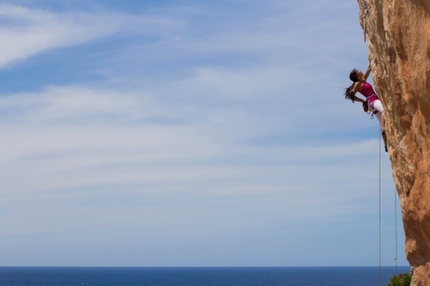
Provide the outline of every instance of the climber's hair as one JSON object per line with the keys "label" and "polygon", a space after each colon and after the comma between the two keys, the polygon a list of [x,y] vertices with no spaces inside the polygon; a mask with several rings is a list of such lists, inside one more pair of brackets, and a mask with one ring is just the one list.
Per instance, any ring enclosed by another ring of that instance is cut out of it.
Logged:
{"label": "climber's hair", "polygon": [[353,69],[350,74],[349,76],[350,80],[354,82],[354,83],[359,81],[358,75],[358,71],[357,69]]}
{"label": "climber's hair", "polygon": [[353,90],[355,83],[359,81],[358,76],[358,71],[357,69],[353,69],[350,74],[349,77],[351,81],[353,81],[352,85],[350,87],[346,88],[345,93],[344,92],[345,99],[351,100],[353,103],[355,100],[355,95],[353,91]]}
{"label": "climber's hair", "polygon": [[355,95],[353,91],[353,88],[355,83],[354,82],[351,86],[345,89],[345,94],[344,92],[345,99],[351,100],[353,103],[355,100]]}

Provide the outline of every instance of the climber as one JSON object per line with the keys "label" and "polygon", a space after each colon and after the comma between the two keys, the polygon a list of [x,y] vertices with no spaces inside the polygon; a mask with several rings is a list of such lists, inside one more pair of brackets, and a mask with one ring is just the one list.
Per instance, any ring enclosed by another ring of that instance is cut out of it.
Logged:
{"label": "climber", "polygon": [[[385,122],[384,117],[383,106],[379,98],[375,92],[371,84],[367,83],[367,79],[370,74],[371,70],[370,64],[365,73],[361,72],[362,71],[356,69],[352,70],[349,76],[353,82],[351,86],[347,88],[344,94],[346,99],[353,101],[351,102],[357,101],[362,103],[364,111],[370,111],[376,116],[379,121],[381,128],[382,135],[384,142],[384,148],[387,153],[386,133],[385,135],[384,124]],[[361,93],[366,99],[364,100],[356,96],[356,92]]]}

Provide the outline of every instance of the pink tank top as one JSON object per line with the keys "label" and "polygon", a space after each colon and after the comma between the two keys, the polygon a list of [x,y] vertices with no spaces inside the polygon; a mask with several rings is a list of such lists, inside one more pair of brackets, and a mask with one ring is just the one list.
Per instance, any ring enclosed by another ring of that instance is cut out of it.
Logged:
{"label": "pink tank top", "polygon": [[372,102],[378,99],[379,99],[374,90],[371,84],[367,83],[362,83],[362,88],[360,92],[361,94],[365,96],[368,101],[368,102]]}

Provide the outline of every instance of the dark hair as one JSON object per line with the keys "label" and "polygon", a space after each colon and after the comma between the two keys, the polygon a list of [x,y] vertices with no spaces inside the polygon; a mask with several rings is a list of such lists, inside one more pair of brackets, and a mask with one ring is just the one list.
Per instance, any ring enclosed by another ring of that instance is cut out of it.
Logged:
{"label": "dark hair", "polygon": [[349,77],[351,81],[353,81],[352,85],[350,87],[346,88],[345,93],[344,92],[345,99],[351,100],[353,103],[355,100],[355,95],[353,91],[353,86],[354,88],[355,83],[359,81],[357,71],[357,69],[353,69],[350,74]]}
{"label": "dark hair", "polygon": [[357,69],[353,69],[350,74],[349,76],[350,80],[354,82],[354,83],[359,81],[358,75],[357,73]]}
{"label": "dark hair", "polygon": [[353,91],[353,88],[355,83],[354,82],[351,86],[345,89],[345,94],[344,92],[345,99],[351,100],[353,103],[355,100],[355,95]]}

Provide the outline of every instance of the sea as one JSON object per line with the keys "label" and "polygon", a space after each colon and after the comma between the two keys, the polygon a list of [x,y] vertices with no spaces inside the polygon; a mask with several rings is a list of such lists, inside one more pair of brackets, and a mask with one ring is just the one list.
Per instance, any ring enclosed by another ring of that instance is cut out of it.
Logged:
{"label": "sea", "polygon": [[300,286],[359,286],[386,285],[392,276],[403,273],[409,273],[410,268],[405,266],[393,267],[374,267],[0,267],[0,286],[110,286],[213,286],[285,286],[289,285]]}

